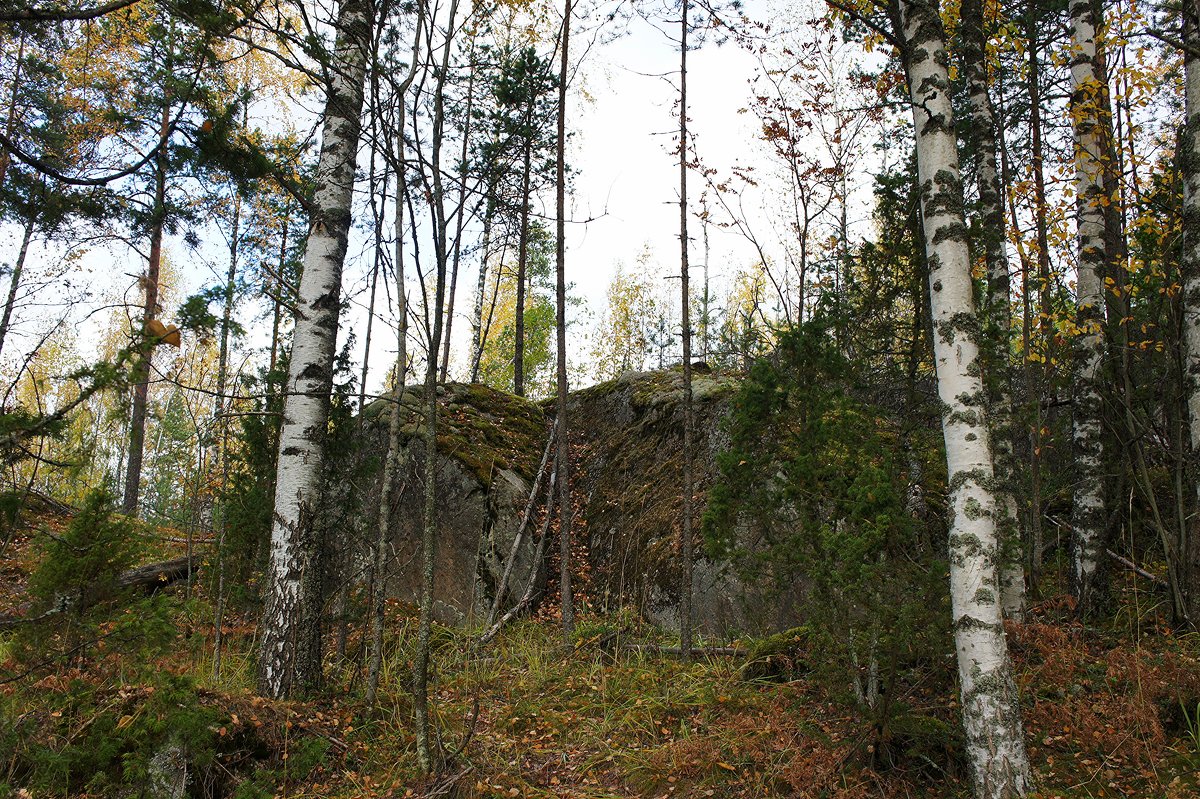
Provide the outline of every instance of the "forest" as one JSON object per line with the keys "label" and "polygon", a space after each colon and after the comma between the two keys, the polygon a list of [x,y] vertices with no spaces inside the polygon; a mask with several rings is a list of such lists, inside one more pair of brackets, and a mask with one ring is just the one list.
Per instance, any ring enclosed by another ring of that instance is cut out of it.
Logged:
{"label": "forest", "polygon": [[362,797],[1200,798],[1200,1],[1184,0],[426,0],[0,0],[0,798],[85,797],[228,799]]}

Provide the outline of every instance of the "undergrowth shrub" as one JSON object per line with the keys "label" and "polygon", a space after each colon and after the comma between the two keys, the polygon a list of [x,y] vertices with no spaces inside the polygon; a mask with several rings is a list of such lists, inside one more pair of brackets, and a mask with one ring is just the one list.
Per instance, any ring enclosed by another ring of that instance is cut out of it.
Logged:
{"label": "undergrowth shrub", "polygon": [[19,627],[12,640],[12,656],[29,670],[77,664],[100,651],[118,651],[144,661],[154,656],[173,640],[174,630],[166,600],[157,596],[144,597],[122,583],[121,575],[135,564],[146,549],[141,525],[115,513],[112,496],[103,491],[91,492],[62,534],[42,530],[38,563],[29,580],[29,592],[34,601],[26,623]]}
{"label": "undergrowth shrub", "polygon": [[173,747],[199,785],[214,760],[222,733],[223,712],[198,702],[195,686],[189,679],[165,673],[151,685],[119,688],[78,679],[52,681],[52,685],[37,685],[7,696],[0,708],[0,719],[11,737],[6,741],[7,763],[0,759],[0,797],[20,788],[44,796],[98,795],[107,796],[129,795],[155,778],[155,757]]}
{"label": "undergrowth shrub", "polygon": [[[804,653],[792,655],[812,667],[812,675],[861,709],[876,731],[875,752],[889,743],[903,685],[916,683],[931,673],[943,685],[950,676],[938,657],[948,649],[946,568],[929,527],[905,507],[914,460],[935,463],[939,455],[930,433],[879,404],[820,319],[782,332],[774,355],[756,362],[734,401],[727,425],[731,445],[718,458],[719,476],[711,492],[704,527],[709,553],[729,560],[746,581],[774,580],[779,589],[798,581],[806,587]],[[745,529],[761,531],[760,540],[746,541]]]}

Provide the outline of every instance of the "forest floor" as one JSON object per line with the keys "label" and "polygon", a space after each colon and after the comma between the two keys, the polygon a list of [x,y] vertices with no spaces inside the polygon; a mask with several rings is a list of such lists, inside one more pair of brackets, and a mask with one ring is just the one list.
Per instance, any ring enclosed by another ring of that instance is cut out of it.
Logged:
{"label": "forest floor", "polygon": [[[182,583],[163,592],[172,627],[167,644],[154,651],[99,642],[84,650],[29,661],[11,632],[0,632],[0,797],[169,796],[172,768],[187,772],[187,795],[217,797],[547,797],[966,797],[968,793],[949,667],[910,683],[883,722],[865,719],[835,680],[807,673],[800,663],[790,681],[745,678],[742,656],[701,658],[688,665],[668,655],[625,649],[624,642],[667,643],[629,617],[583,617],[569,647],[552,617],[515,622],[484,650],[473,649],[473,630],[435,628],[437,736],[449,754],[441,777],[423,778],[418,767],[408,686],[415,626],[413,608],[389,608],[389,648],[377,707],[364,706],[360,635],[352,628],[344,657],[331,656],[324,690],[310,701],[268,702],[253,693],[254,618],[226,619],[222,674],[213,673],[212,607],[201,579],[189,594]],[[1068,601],[1051,599],[1036,605],[1028,623],[1008,627],[1022,695],[1028,741],[1040,797],[1200,799],[1200,635],[1178,633],[1160,623],[1154,596],[1128,582],[1111,621],[1088,629],[1071,620]],[[0,615],[20,606],[33,555],[26,535],[0,556]],[[49,639],[44,652],[67,652],[59,638]],[[64,521],[47,517],[36,522],[52,531]]]}

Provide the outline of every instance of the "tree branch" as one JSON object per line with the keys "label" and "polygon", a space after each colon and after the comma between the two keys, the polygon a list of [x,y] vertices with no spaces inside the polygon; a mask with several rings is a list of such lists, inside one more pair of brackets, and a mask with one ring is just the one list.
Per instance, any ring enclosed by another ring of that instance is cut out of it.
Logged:
{"label": "tree branch", "polygon": [[136,4],[140,0],[111,0],[110,2],[88,8],[70,8],[40,7],[20,7],[10,10],[0,10],[0,22],[57,21],[88,21]]}

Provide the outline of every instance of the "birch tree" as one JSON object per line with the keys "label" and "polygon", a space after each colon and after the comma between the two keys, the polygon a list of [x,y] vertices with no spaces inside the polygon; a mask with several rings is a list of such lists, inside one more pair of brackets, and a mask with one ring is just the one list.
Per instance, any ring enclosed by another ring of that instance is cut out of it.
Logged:
{"label": "birch tree", "polygon": [[982,241],[986,268],[987,291],[984,317],[992,356],[988,365],[989,403],[996,484],[996,513],[997,533],[1000,544],[1000,576],[1002,608],[1007,617],[1021,617],[1024,605],[1024,576],[1021,564],[1021,539],[1015,494],[1016,464],[1013,435],[1011,372],[1008,362],[1011,340],[1010,277],[1005,242],[1005,225],[1002,188],[997,157],[996,123],[988,91],[987,44],[982,0],[964,0],[961,7],[962,64],[968,92],[970,121],[968,129],[976,161],[976,176]]}
{"label": "birch tree", "polygon": [[1073,380],[1073,451],[1076,476],[1072,510],[1074,587],[1080,610],[1086,612],[1093,604],[1096,574],[1103,545],[1105,518],[1102,418],[1103,409],[1099,385],[1104,348],[1103,325],[1104,297],[1103,280],[1106,266],[1105,229],[1104,147],[1101,114],[1102,84],[1097,80],[1099,57],[1097,33],[1101,20],[1101,6],[1093,0],[1072,0],[1069,7],[1071,26],[1071,110],[1075,139],[1075,187],[1077,218],[1076,349]]}
{"label": "birch tree", "polygon": [[340,305],[342,271],[346,255],[369,38],[372,5],[364,0],[344,0],[338,11],[336,40],[330,60],[321,148],[310,212],[310,226],[305,250],[281,428],[274,509],[259,650],[258,689],[264,695],[283,698],[318,681],[320,676],[319,592],[314,517],[321,490],[321,477]]}
{"label": "birch tree", "polygon": [[984,386],[979,371],[979,349],[973,331],[977,328],[961,183],[942,23],[937,3],[924,0],[900,0],[892,12],[894,29],[899,31],[913,113],[934,333],[934,353],[950,490],[950,586],[964,728],[977,797],[997,799],[1026,795],[1032,784],[1025,748],[1018,693],[1011,670],[1000,605],[992,457],[989,433],[983,411]]}

